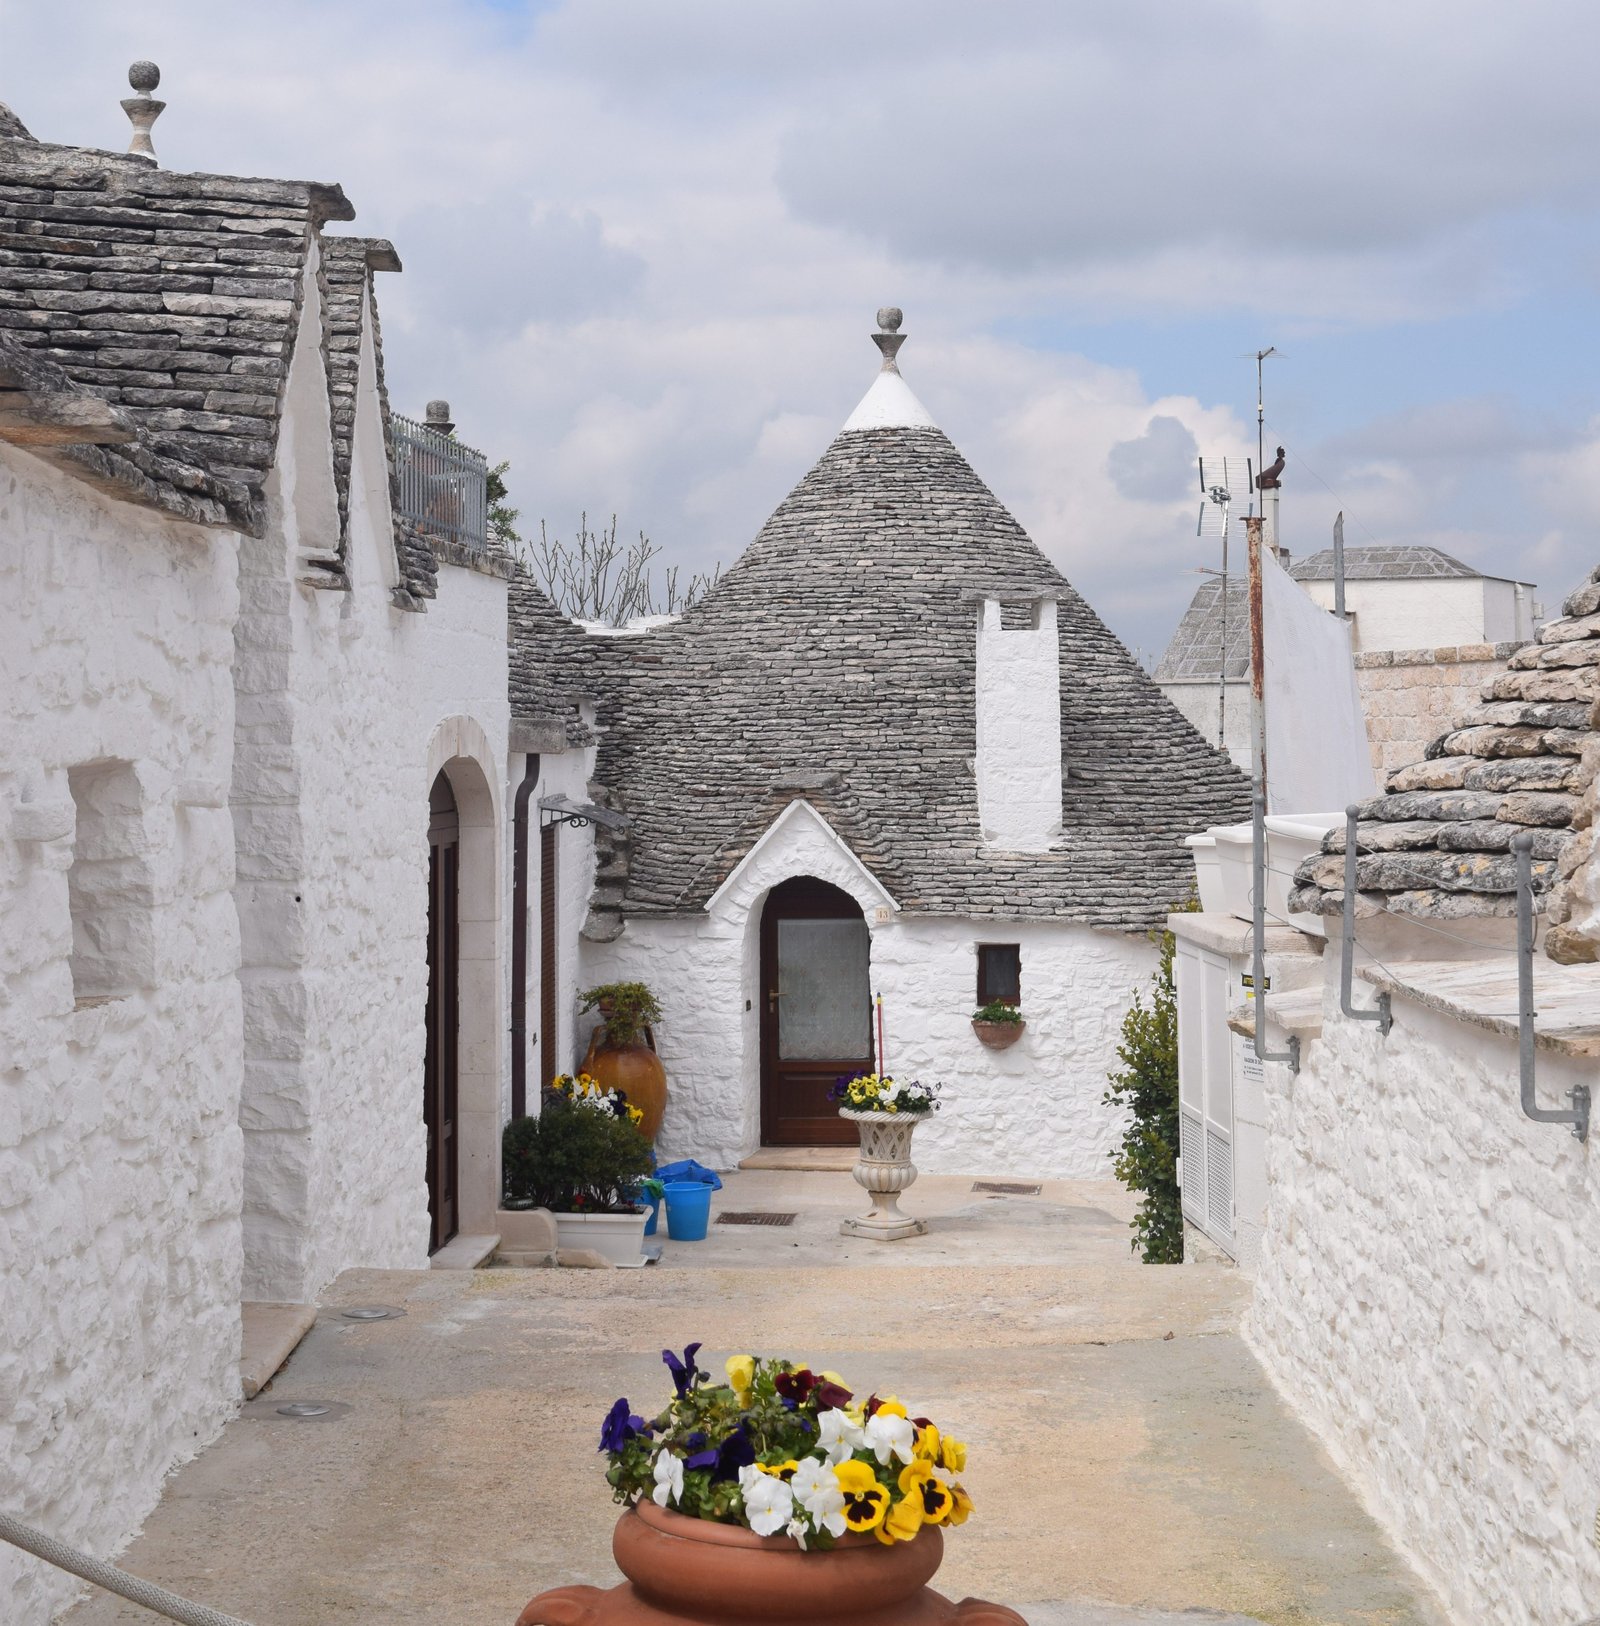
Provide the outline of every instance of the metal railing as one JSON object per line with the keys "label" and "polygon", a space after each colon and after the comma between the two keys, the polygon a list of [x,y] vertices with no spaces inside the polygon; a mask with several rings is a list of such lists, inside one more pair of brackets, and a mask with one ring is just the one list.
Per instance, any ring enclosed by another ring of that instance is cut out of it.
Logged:
{"label": "metal railing", "polygon": [[249,1626],[248,1622],[201,1604],[197,1604],[56,1539],[0,1511],[0,1538],[52,1565],[185,1626]]}
{"label": "metal railing", "polygon": [[396,412],[392,416],[392,434],[398,477],[400,514],[429,537],[451,541],[478,553],[486,549],[488,538],[487,461],[483,454],[447,435]]}

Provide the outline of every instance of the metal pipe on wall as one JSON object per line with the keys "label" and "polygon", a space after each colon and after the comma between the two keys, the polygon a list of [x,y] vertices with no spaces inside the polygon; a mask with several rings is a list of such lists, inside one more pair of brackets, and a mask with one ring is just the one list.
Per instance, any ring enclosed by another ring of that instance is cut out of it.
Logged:
{"label": "metal pipe on wall", "polygon": [[524,775],[516,791],[513,816],[513,877],[511,967],[511,1115],[514,1120],[527,1114],[527,1050],[528,868],[529,804],[539,778],[541,759],[537,753],[525,755]]}
{"label": "metal pipe on wall", "polygon": [[1571,1124],[1574,1135],[1582,1141],[1587,1139],[1591,1102],[1590,1089],[1580,1084],[1570,1092],[1570,1109],[1548,1109],[1537,1106],[1535,1096],[1536,1072],[1536,1052],[1533,966],[1535,935],[1533,916],[1532,835],[1525,832],[1512,837],[1511,846],[1516,862],[1519,1074],[1522,1112],[1535,1122]]}

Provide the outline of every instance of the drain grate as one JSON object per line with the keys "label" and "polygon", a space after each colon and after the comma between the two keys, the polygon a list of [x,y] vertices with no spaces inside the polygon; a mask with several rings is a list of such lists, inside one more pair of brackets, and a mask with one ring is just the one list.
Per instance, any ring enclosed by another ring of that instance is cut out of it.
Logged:
{"label": "drain grate", "polygon": [[973,1184],[972,1192],[993,1195],[1020,1196],[1038,1196],[1042,1190],[1039,1184],[993,1181],[978,1181]]}
{"label": "drain grate", "polygon": [[797,1217],[795,1213],[749,1211],[741,1212],[724,1212],[718,1215],[717,1224],[781,1227],[789,1227]]}

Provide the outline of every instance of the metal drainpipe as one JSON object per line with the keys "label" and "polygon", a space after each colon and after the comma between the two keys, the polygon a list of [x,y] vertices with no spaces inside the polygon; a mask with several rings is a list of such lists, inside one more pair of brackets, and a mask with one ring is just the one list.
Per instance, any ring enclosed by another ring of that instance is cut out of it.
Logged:
{"label": "metal drainpipe", "polygon": [[1543,1123],[1568,1124],[1579,1141],[1587,1140],[1591,1107],[1590,1089],[1580,1084],[1569,1093],[1570,1109],[1545,1109],[1536,1104],[1536,1048],[1533,962],[1535,947],[1535,928],[1533,914],[1532,835],[1523,831],[1512,838],[1511,845],[1517,868],[1517,955],[1519,1019],[1518,1026],[1521,1111],[1531,1120]]}
{"label": "metal drainpipe", "polygon": [[513,911],[511,957],[511,1115],[513,1120],[526,1116],[527,1074],[526,1033],[528,938],[528,807],[539,777],[541,761],[539,753],[526,754],[524,776],[515,793],[513,824]]}

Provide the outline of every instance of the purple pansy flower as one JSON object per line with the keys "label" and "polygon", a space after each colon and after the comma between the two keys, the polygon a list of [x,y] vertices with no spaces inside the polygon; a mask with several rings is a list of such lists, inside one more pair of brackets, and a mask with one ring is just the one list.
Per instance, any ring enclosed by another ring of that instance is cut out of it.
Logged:
{"label": "purple pansy flower", "polygon": [[686,1346],[681,1359],[670,1350],[662,1350],[662,1357],[672,1376],[678,1398],[683,1399],[707,1374],[697,1371],[695,1361],[698,1351],[702,1346],[699,1341]]}
{"label": "purple pansy flower", "polygon": [[650,1432],[641,1416],[631,1413],[627,1398],[619,1398],[607,1414],[602,1425],[599,1450],[614,1453],[622,1451],[630,1439]]}

